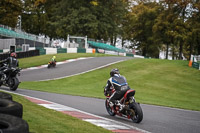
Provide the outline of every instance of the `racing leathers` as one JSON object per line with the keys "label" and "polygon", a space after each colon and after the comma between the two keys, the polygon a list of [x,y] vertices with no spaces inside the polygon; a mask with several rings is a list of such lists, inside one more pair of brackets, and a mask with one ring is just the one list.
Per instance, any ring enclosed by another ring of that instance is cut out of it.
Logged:
{"label": "racing leathers", "polygon": [[126,91],[130,89],[130,87],[129,87],[125,77],[120,75],[121,74],[114,74],[114,76],[112,76],[112,77],[108,79],[107,84],[104,91],[106,92],[113,88],[115,89],[115,92],[110,96],[109,101],[111,102],[110,105],[111,106],[115,105],[113,104],[118,104],[117,101],[121,99],[124,95],[126,92]]}
{"label": "racing leathers", "polygon": [[1,78],[3,74],[8,72],[11,68],[15,68],[19,66],[19,63],[17,59],[13,57],[8,57],[8,58],[0,62],[0,64],[5,63],[8,65],[6,66],[4,66],[0,68],[0,76]]}

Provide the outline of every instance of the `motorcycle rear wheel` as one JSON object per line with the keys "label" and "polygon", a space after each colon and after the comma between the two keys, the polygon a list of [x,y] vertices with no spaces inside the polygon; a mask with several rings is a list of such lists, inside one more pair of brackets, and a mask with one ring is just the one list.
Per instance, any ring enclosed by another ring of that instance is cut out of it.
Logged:
{"label": "motorcycle rear wheel", "polygon": [[15,77],[8,79],[10,80],[9,83],[9,87],[11,91],[15,91],[18,87],[19,83],[19,80]]}
{"label": "motorcycle rear wheel", "polygon": [[134,109],[135,115],[132,115],[131,118],[134,123],[140,123],[143,119],[143,113],[142,108],[141,108],[139,103],[133,103],[131,107],[130,107],[133,111]]}
{"label": "motorcycle rear wheel", "polygon": [[110,107],[107,100],[105,102],[105,106],[107,111],[110,116],[115,116],[116,115],[115,112],[114,113],[111,107]]}

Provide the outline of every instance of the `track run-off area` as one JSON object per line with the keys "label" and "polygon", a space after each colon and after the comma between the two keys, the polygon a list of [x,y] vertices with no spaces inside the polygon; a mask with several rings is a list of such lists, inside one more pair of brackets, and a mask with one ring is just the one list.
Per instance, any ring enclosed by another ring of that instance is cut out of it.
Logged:
{"label": "track run-off area", "polygon": [[[58,111],[62,111],[61,107],[65,108],[67,112],[69,108],[76,111],[79,111],[86,114],[98,119],[98,120],[94,119],[94,121],[91,119],[84,120],[99,126],[108,125],[112,129],[106,128],[113,131],[118,131],[118,129],[123,129],[120,131],[128,132],[127,128],[128,129],[133,129],[129,132],[141,132],[164,133],[200,133],[200,111],[191,111],[187,110],[164,107],[151,105],[141,104],[142,110],[143,108],[144,117],[142,122],[138,124],[134,123],[130,120],[120,117],[114,116],[116,117],[109,116],[104,105],[106,100],[93,98],[67,95],[36,91],[31,90],[17,89],[14,93],[22,95],[30,98],[34,103],[34,97],[36,101],[41,101],[37,104],[42,104],[48,108],[54,109]],[[73,60],[70,60],[58,63],[55,69],[47,69],[45,65],[43,66],[26,69],[23,70],[19,79],[21,82],[26,81],[41,81],[61,78],[68,77],[84,73],[98,69],[119,62],[129,59],[134,59],[131,57],[93,57],[91,58],[81,58]],[[4,87],[1,87],[2,90],[8,91],[8,89]],[[110,123],[104,123],[101,121],[109,121]],[[50,106],[49,102],[52,105],[60,105],[58,106]],[[109,124],[111,123],[114,123],[114,126]],[[73,116],[77,117],[76,115]]]}

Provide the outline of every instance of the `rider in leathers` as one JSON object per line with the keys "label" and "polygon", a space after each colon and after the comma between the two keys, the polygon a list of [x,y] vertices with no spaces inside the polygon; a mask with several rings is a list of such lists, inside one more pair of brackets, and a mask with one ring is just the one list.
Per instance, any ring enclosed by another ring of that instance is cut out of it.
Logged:
{"label": "rider in leathers", "polygon": [[0,77],[4,74],[2,73],[7,73],[11,68],[15,68],[19,66],[19,63],[17,59],[16,58],[16,53],[11,53],[10,57],[9,57],[6,59],[0,62],[0,64],[5,63],[9,66],[6,67],[6,66],[1,67],[0,70]]}
{"label": "rider in leathers", "polygon": [[112,69],[110,73],[110,76],[112,76],[108,79],[107,84],[104,91],[105,94],[103,95],[107,95],[107,91],[111,91],[109,90],[112,89],[112,86],[115,90],[115,92],[110,96],[109,101],[110,101],[109,104],[111,108],[115,105],[118,105],[120,108],[120,112],[123,108],[123,107],[119,102],[119,100],[123,97],[126,92],[126,91],[130,89],[130,87],[129,87],[125,77],[120,75],[119,70],[117,69]]}

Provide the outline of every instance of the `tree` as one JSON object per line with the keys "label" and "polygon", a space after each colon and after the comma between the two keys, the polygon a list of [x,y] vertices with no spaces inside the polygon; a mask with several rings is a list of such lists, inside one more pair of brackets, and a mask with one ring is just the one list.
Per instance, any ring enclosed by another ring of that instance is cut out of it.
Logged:
{"label": "tree", "polygon": [[185,48],[185,52],[186,50],[185,54],[189,60],[192,54],[196,55],[200,55],[200,12],[199,14],[200,8],[200,2],[199,0],[195,0],[192,2],[191,3],[190,7],[192,10],[191,14],[186,23],[187,23],[188,27],[188,31],[187,42]]}
{"label": "tree", "polygon": [[18,22],[18,16],[21,15],[22,11],[22,1],[20,0],[1,0],[0,3],[0,24],[6,25],[11,27],[15,28]]}
{"label": "tree", "polygon": [[24,10],[22,16],[22,27],[26,32],[38,35],[43,35],[46,28],[46,22],[47,18],[46,17],[46,13],[44,7],[44,3],[45,5],[46,0],[27,0],[24,2],[24,6],[23,8]]}
{"label": "tree", "polygon": [[128,14],[127,18],[126,27],[124,28],[126,31],[127,35],[126,35],[130,40],[135,41],[136,41],[139,49],[141,49],[142,53],[143,56],[147,56],[158,57],[159,53],[158,44],[157,46],[155,40],[154,42],[153,33],[153,26],[158,15],[161,7],[155,2],[139,2],[138,5],[133,6],[130,13]]}

